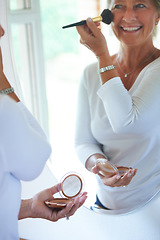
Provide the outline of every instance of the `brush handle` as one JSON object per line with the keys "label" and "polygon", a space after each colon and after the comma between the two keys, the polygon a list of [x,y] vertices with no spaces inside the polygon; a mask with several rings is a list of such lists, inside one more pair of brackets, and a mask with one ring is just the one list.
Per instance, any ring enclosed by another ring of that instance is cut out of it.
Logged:
{"label": "brush handle", "polygon": [[[102,16],[99,16],[91,19],[95,22],[97,22],[101,21],[107,24],[110,24],[113,20],[113,16],[112,12],[108,9],[104,9],[101,15]],[[78,22],[68,25],[62,27],[63,29],[71,27],[78,26],[86,24],[86,20],[81,20],[83,21]]]}
{"label": "brush handle", "polygon": [[78,26],[86,24],[86,20],[82,20],[82,21],[71,24],[67,25],[62,27],[63,29],[71,27]]}

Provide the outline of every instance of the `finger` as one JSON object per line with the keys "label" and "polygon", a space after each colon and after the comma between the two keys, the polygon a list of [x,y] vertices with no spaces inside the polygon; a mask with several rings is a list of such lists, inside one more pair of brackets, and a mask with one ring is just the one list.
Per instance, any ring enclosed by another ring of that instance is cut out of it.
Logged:
{"label": "finger", "polygon": [[136,169],[132,169],[128,171],[124,176],[119,179],[120,180],[116,182],[115,185],[117,187],[125,186],[129,185],[129,184],[135,175],[137,171]]}
{"label": "finger", "polygon": [[71,209],[74,204],[72,201],[70,202],[69,202],[65,208],[61,210],[57,211],[54,211],[52,215],[53,217],[56,221],[62,218],[66,218],[64,217],[68,216],[69,213]]}
{"label": "finger", "polygon": [[68,217],[74,215],[74,214],[80,206],[80,200],[78,196],[74,201],[74,204],[70,210],[67,214]]}
{"label": "finger", "polygon": [[134,177],[137,171],[137,169],[131,169],[120,178],[123,179],[127,177],[129,178],[133,178],[133,175]]}
{"label": "finger", "polygon": [[91,171],[95,174],[98,174],[100,170],[101,169],[97,166],[94,166]]}
{"label": "finger", "polygon": [[87,25],[81,25],[83,26],[78,26],[76,27],[77,31],[81,37],[81,39],[85,39],[88,35],[90,32],[90,31]]}
{"label": "finger", "polygon": [[115,187],[115,185],[119,180],[121,177],[121,176],[116,174],[116,175],[113,176],[108,178],[109,177],[103,177],[102,180],[103,182],[106,186]]}
{"label": "finger", "polygon": [[[91,30],[88,26],[89,25],[84,24],[86,25],[81,25],[76,27],[77,31],[81,37],[80,43],[81,42],[83,45],[85,43],[88,38],[89,37],[93,37],[94,35]],[[96,23],[93,23],[98,30],[99,32],[99,27],[94,24]]]}
{"label": "finger", "polygon": [[86,200],[88,196],[87,197],[87,192],[84,192],[81,196],[79,200],[80,203],[80,207],[83,205]]}
{"label": "finger", "polygon": [[87,193],[85,192],[79,197],[75,198],[74,203],[74,204],[71,209],[67,215],[68,217],[74,215],[74,214],[78,209],[79,208],[82,206],[87,198]]}
{"label": "finger", "polygon": [[58,193],[61,188],[61,184],[59,183],[53,186],[54,187],[49,188],[50,193],[53,195],[53,194]]}
{"label": "finger", "polygon": [[94,36],[97,37],[99,35],[100,31],[100,30],[96,25],[91,18],[88,18],[86,21],[88,27]]}

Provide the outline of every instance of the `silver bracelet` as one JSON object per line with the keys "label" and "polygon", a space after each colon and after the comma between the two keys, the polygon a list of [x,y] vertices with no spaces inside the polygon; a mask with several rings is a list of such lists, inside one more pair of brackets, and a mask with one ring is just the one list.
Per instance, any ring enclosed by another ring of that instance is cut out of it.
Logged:
{"label": "silver bracelet", "polygon": [[98,72],[99,74],[109,70],[112,70],[116,68],[116,66],[114,65],[110,65],[99,69]]}
{"label": "silver bracelet", "polygon": [[12,87],[10,88],[8,88],[0,91],[1,94],[10,94],[14,92],[14,88]]}

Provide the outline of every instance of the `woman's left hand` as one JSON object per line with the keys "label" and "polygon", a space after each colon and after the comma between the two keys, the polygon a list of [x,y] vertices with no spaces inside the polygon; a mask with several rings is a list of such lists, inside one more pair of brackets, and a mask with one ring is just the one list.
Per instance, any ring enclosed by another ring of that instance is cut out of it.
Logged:
{"label": "woman's left hand", "polygon": [[100,23],[94,23],[91,18],[88,18],[86,21],[86,25],[78,26],[76,27],[79,34],[81,38],[80,40],[81,44],[85,45],[88,48],[98,57],[100,57],[107,54],[109,55],[106,40],[103,34],[102,34],[100,29],[98,28],[99,24]]}
{"label": "woman's left hand", "polygon": [[92,168],[92,172],[96,174],[98,174],[102,181],[104,185],[112,187],[127,187],[125,186],[129,185],[133,178],[136,174],[137,173],[137,169],[129,169],[129,171],[128,171],[122,176],[118,174],[115,174],[109,177],[110,176],[105,176],[99,173],[99,168],[98,170],[97,166],[95,166]]}
{"label": "woman's left hand", "polygon": [[87,197],[87,192],[83,193],[80,197],[75,198],[73,202],[72,201],[68,203],[66,207],[61,210],[55,210],[51,209],[46,206],[45,201],[49,199],[54,199],[53,195],[59,191],[58,188],[59,184],[56,185],[48,189],[46,189],[39,193],[34,196],[33,198],[25,200],[22,200],[21,206],[19,214],[19,219],[28,218],[26,217],[37,218],[41,218],[49,220],[55,222],[62,218],[68,217],[66,218],[68,218],[74,214],[77,210],[78,208],[82,206],[85,201]]}

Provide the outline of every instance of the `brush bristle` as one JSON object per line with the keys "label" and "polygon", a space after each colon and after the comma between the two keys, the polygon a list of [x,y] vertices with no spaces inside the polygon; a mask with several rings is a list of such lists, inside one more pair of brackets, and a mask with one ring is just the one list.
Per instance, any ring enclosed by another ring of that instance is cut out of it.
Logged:
{"label": "brush bristle", "polygon": [[113,20],[113,14],[109,9],[105,9],[105,11],[104,9],[101,15],[102,17],[102,22],[107,23],[105,24],[110,24]]}

